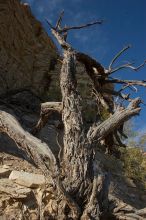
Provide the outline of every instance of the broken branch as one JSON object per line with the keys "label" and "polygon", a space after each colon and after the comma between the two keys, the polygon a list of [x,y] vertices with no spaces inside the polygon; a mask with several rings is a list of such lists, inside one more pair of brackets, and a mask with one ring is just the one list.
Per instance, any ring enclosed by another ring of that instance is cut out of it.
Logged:
{"label": "broken branch", "polygon": [[136,98],[130,103],[126,109],[121,108],[117,111],[109,118],[103,122],[98,126],[95,125],[91,126],[87,134],[87,139],[88,137],[89,142],[93,142],[96,140],[98,141],[104,138],[110,133],[114,130],[119,128],[120,125],[124,123],[124,122],[128,120],[133,116],[139,114],[139,113],[141,109],[139,106],[139,105],[141,102],[140,98]]}

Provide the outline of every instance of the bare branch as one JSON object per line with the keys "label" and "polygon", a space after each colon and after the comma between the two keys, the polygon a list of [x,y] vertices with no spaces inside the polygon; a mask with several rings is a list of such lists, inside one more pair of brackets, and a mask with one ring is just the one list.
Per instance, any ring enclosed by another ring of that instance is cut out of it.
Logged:
{"label": "bare branch", "polygon": [[46,114],[50,111],[56,111],[60,113],[62,110],[62,102],[44,102],[46,103],[42,103],[41,106],[41,112],[42,114]]}
{"label": "bare branch", "polygon": [[118,127],[126,121],[130,119],[131,117],[136,115],[139,114],[139,113],[141,109],[139,106],[139,105],[141,102],[140,98],[136,98],[130,103],[126,109],[121,108],[117,111],[109,118],[103,122],[98,126],[97,127],[94,123],[93,127],[92,125],[88,132],[87,137],[90,143],[94,142],[96,140],[100,140],[104,138],[110,133],[114,130],[120,128]]}
{"label": "bare branch", "polygon": [[64,49],[68,49],[73,50],[73,49],[70,44],[69,44],[65,41],[64,37],[59,34],[58,31],[56,31],[53,27],[52,32],[52,33],[56,39],[57,39],[59,43],[62,47]]}
{"label": "bare branch", "polygon": [[70,27],[65,26],[65,27],[61,29],[61,27],[59,26],[62,20],[62,17],[64,13],[64,10],[60,15],[56,25],[56,27],[52,27],[54,26],[46,19],[45,19],[52,31],[52,33],[58,41],[59,43],[62,47],[62,48],[67,49],[69,48],[73,50],[73,49],[67,42],[66,44],[67,32],[70,30],[79,29],[87,27],[98,24],[102,24],[103,20],[99,20],[86,24],[78,26],[74,26]]}
{"label": "bare branch", "polygon": [[47,23],[51,29],[55,29],[55,27],[53,27],[53,26],[49,21],[48,19],[45,19]]}
{"label": "bare branch", "polygon": [[114,96],[118,96],[123,99],[126,100],[132,101],[130,100],[132,99],[129,99],[130,94],[125,94],[121,93],[123,90],[124,89],[120,89],[119,91],[116,91],[114,90],[101,88],[101,89],[98,90],[99,92],[109,94]]}
{"label": "bare branch", "polygon": [[131,47],[131,45],[129,45],[125,47],[117,54],[116,55],[111,62],[109,66],[109,71],[113,70],[112,69],[112,66],[114,63],[122,54],[123,53]]}
{"label": "bare branch", "polygon": [[125,147],[127,146],[123,143],[122,142],[116,130],[113,135],[114,135],[114,139],[115,138],[118,145],[118,146],[126,148]]}
{"label": "bare branch", "polygon": [[80,29],[92,26],[98,24],[102,24],[103,22],[103,20],[99,20],[95,21],[85,24],[77,26],[65,27],[57,32],[61,33],[66,32],[70,30],[73,30]]}
{"label": "bare branch", "polygon": [[146,59],[142,64],[137,67],[132,66],[133,63],[128,63],[118,67],[112,70],[111,70],[109,74],[111,74],[122,69],[129,68],[135,71],[137,71],[141,68],[144,67],[145,63],[146,65]]}
{"label": "bare branch", "polygon": [[146,87],[146,80],[138,81],[140,80],[123,80],[115,78],[111,78],[111,80],[105,80],[106,83],[114,83],[123,84],[127,84],[131,86],[134,85]]}
{"label": "bare branch", "polygon": [[57,31],[57,29],[61,29],[61,25],[60,27],[64,13],[64,9],[60,14],[60,15],[57,21],[55,28]]}

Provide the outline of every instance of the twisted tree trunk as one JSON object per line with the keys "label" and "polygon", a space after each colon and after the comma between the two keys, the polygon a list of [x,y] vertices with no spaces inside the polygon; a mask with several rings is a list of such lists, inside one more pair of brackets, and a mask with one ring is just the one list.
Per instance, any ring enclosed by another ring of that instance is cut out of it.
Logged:
{"label": "twisted tree trunk", "polygon": [[[87,192],[91,192],[93,176],[93,149],[87,145],[87,140],[85,134],[80,103],[80,97],[76,88],[76,80],[75,76],[76,72],[76,60],[75,56],[74,51],[70,50],[64,50],[64,58],[62,67],[61,72],[60,81],[62,96],[63,108],[62,117],[64,124],[64,144],[61,161],[61,170],[64,177],[64,181],[63,182],[66,189],[75,199],[79,205],[83,204],[84,200],[84,196],[87,196]],[[77,214],[80,215],[80,213]]]}

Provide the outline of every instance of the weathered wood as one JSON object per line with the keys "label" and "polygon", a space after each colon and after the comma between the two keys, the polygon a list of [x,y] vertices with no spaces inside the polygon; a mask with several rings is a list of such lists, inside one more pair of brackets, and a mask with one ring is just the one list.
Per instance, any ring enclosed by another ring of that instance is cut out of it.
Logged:
{"label": "weathered wood", "polygon": [[108,70],[109,68],[109,72],[112,71],[112,67],[116,60],[126,51],[132,46],[129,45],[125,47],[120,51],[116,54],[110,63]]}
{"label": "weathered wood", "polygon": [[52,114],[54,112],[56,112],[61,113],[62,111],[62,102],[45,102],[47,103],[42,103],[41,106],[40,118],[36,125],[32,130],[31,133],[34,135],[38,133],[46,124],[48,122],[49,118]]}
{"label": "weathered wood", "polygon": [[107,84],[108,83],[113,83],[122,84],[135,85],[139,86],[146,87],[146,80],[140,80],[142,81],[138,80],[124,80],[113,78],[109,80],[107,79],[105,80]]}
{"label": "weathered wood", "polygon": [[44,102],[46,103],[42,103],[41,106],[41,114],[46,114],[50,111],[56,111],[60,113],[62,110],[62,102]]}
{"label": "weathered wood", "polygon": [[45,173],[47,172],[48,174],[48,169],[53,169],[54,174],[54,176],[57,170],[57,166],[55,157],[47,144],[42,142],[37,138],[33,136],[29,133],[23,129],[14,116],[10,115],[10,114],[3,111],[0,111],[0,132],[2,132],[6,133],[9,137],[13,139],[17,145],[25,151],[27,152],[28,156],[32,158],[38,167],[39,166]]}
{"label": "weathered wood", "polygon": [[[58,38],[58,34],[53,28],[52,32],[64,49],[63,56],[63,60],[60,78],[60,83],[62,95],[62,106],[63,104],[62,118],[64,125],[64,136],[63,155],[61,163],[61,168],[62,176],[64,177],[63,184],[69,193],[70,194],[74,193],[75,202],[80,201],[80,205],[82,208],[82,203],[84,203],[84,196],[86,199],[89,195],[89,200],[83,210],[82,215],[80,212],[76,213],[76,219],[81,215],[81,219],[90,219],[89,216],[94,219],[99,219],[100,213],[100,209],[99,204],[103,199],[98,199],[98,195],[102,192],[104,187],[102,187],[103,182],[104,178],[104,174],[102,174],[102,178],[96,166],[93,149],[90,144],[85,135],[84,126],[82,115],[81,107],[80,105],[81,101],[76,86],[76,76],[75,78],[76,70],[76,54],[74,50],[70,46],[64,47],[64,39],[60,37]],[[100,178],[100,184],[98,183]],[[101,189],[99,189],[101,184]]]}
{"label": "weathered wood", "polygon": [[[80,186],[83,181],[83,180],[87,174],[86,174],[88,166],[86,162],[88,163],[88,159],[85,163],[85,158],[89,156],[84,150],[85,141],[85,137],[83,121],[81,110],[80,101],[80,97],[76,89],[76,85],[75,74],[76,71],[75,66],[75,56],[74,52],[70,51],[64,51],[64,58],[62,67],[61,72],[60,81],[62,96],[63,109],[62,114],[62,119],[64,123],[64,143],[62,163],[62,168],[64,173],[68,173],[67,179],[69,188],[74,188],[80,187]],[[84,157],[84,161],[82,161],[83,156]]]}
{"label": "weathered wood", "polygon": [[71,26],[69,27],[65,26],[65,27],[58,30],[58,31],[61,35],[63,32],[67,32],[67,31],[80,29],[88,27],[99,24],[102,24],[103,22],[103,20],[99,20],[95,21],[85,24],[77,26]]}
{"label": "weathered wood", "polygon": [[116,111],[112,116],[103,122],[98,126],[95,124],[91,127],[90,128],[88,132],[87,136],[89,140],[89,142],[93,142],[92,143],[96,140],[100,140],[104,138],[110,133],[116,129],[122,124],[133,116],[138,115],[141,109],[139,106],[139,105],[141,102],[142,101],[138,98],[136,98],[136,99],[132,101],[126,109],[121,108]]}

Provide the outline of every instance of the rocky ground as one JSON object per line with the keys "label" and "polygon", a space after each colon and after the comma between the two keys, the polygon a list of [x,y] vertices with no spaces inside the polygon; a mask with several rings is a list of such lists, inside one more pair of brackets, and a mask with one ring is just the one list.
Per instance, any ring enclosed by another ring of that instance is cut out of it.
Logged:
{"label": "rocky ground", "polygon": [[44,176],[39,174],[41,174],[40,170],[36,168],[31,164],[25,160],[21,158],[11,155],[7,153],[0,153],[1,162],[0,169],[0,219],[6,219],[10,220],[15,219],[25,219],[28,215],[29,219],[38,219],[38,202],[36,198],[37,198],[38,191],[36,190],[41,189],[41,188],[45,182]]}
{"label": "rocky ground", "polygon": [[[28,158],[26,153],[17,146],[8,136],[1,133],[0,136],[0,220],[18,220],[27,219],[34,220],[41,219],[41,215],[47,213],[47,208],[49,204],[48,200],[48,196],[47,192],[50,190],[50,186],[46,185],[46,181],[44,176],[38,168],[36,168],[32,161]],[[4,98],[0,102],[0,109],[10,113],[17,118],[23,128],[29,131],[32,129],[39,119],[40,101],[37,97],[26,91],[24,91],[19,94]],[[49,123],[42,130],[38,135],[41,140],[46,142],[52,149],[56,155],[58,152],[58,146],[56,140],[56,132],[58,132],[53,124],[55,120],[50,119]],[[45,203],[43,207],[43,211],[41,211],[41,205],[45,199]],[[51,195],[49,192],[49,198],[51,198],[52,190],[51,191]],[[45,189],[45,196],[44,193],[44,187]],[[61,134],[59,132],[59,137]]]}
{"label": "rocky ground", "polygon": [[[53,194],[53,190],[51,190],[51,185],[47,183],[46,179],[39,169],[25,159],[19,156],[15,156],[8,153],[1,152],[0,155],[1,164],[0,165],[0,220],[11,220],[24,219],[37,220],[42,218],[41,215],[46,216],[41,219],[50,219],[48,214],[58,205],[52,202]],[[111,202],[116,198],[117,203],[119,202],[121,209],[117,210],[115,207],[115,211],[121,214],[123,210],[128,212],[134,208],[137,209],[144,209],[146,206],[146,192],[136,186],[136,185],[131,179],[127,178],[123,178],[123,176],[117,173],[118,167],[111,170],[111,182],[109,198]],[[105,155],[101,160],[107,159]],[[121,200],[123,201],[121,204]]]}

